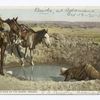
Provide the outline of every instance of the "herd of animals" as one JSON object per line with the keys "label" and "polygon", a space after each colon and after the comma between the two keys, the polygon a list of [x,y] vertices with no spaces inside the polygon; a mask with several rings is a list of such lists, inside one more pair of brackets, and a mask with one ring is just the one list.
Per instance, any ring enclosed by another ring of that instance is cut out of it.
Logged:
{"label": "herd of animals", "polygon": [[[21,64],[23,66],[24,66],[24,62],[26,57],[27,57],[27,50],[28,48],[30,52],[31,62],[30,60],[31,65],[34,65],[33,58],[34,51],[35,47],[37,44],[42,42],[46,44],[47,47],[50,47],[51,44],[50,39],[48,34],[48,30],[44,29],[37,31],[35,31],[29,27],[23,24],[18,23],[18,17],[10,19],[9,18],[5,20],[4,21],[1,17],[0,20],[0,57],[1,55],[0,60],[0,75],[4,75],[3,67],[4,57],[5,51],[7,46],[10,45],[11,53],[13,53],[13,48],[15,47],[20,58]],[[63,75],[65,77],[64,81],[67,81],[71,79],[81,80],[94,79],[100,79],[100,72],[96,70],[93,66],[89,64],[85,64],[84,66],[68,68],[69,69],[65,68],[61,68],[61,74],[59,75]],[[21,50],[20,52],[19,46],[21,46],[25,48],[24,58],[21,54]]]}
{"label": "herd of animals", "polygon": [[[48,30],[44,29],[37,31],[35,31],[29,27],[23,24],[19,24],[17,20],[18,18],[17,16],[16,18],[3,20],[4,19],[0,18],[0,42],[1,54],[0,69],[0,74],[3,75],[4,75],[3,68],[4,55],[7,45],[10,45],[11,53],[13,53],[13,48],[15,47],[19,56],[21,63],[22,66],[24,66],[25,57],[27,56],[27,49],[29,49],[30,53],[31,62],[30,60],[31,65],[34,65],[33,58],[33,53],[36,45],[39,43],[43,42],[48,48],[51,45],[48,33]],[[25,48],[24,58],[23,56],[22,56],[20,51],[19,46],[21,46]]]}

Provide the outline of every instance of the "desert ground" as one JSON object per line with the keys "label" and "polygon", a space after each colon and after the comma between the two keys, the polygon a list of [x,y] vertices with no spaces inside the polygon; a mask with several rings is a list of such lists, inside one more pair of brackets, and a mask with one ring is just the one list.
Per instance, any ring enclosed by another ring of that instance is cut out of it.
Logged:
{"label": "desert ground", "polygon": [[[50,48],[48,48],[43,44],[42,43],[37,46],[35,50],[34,59],[34,63],[37,64],[59,64],[59,66],[63,66],[68,65],[66,66],[73,67],[80,66],[85,63],[89,63],[93,65],[97,70],[100,70],[100,27],[100,23],[95,22],[93,23],[82,23],[72,22],[74,23],[64,22],[35,22],[31,23],[27,22],[22,22],[25,24],[32,28],[32,29],[36,31],[43,28],[48,29],[48,32],[50,36],[51,44],[52,44]],[[47,81],[35,81],[21,80],[14,77],[6,74],[5,76],[0,76],[0,90],[30,90],[39,91],[37,90],[44,91],[100,91],[100,80],[94,80],[72,81],[63,82]],[[4,67],[5,69],[9,67],[16,67],[16,66],[20,67],[20,64],[19,59],[16,55],[16,53],[12,55],[7,51],[6,50],[5,59],[5,65]],[[22,47],[21,51],[23,52],[24,49]],[[30,65],[28,64],[26,63],[26,65]]]}
{"label": "desert ground", "polygon": [[62,82],[46,81],[39,81],[35,82],[37,81],[33,81],[21,80],[17,79],[14,77],[12,77],[8,75],[4,76],[0,76],[0,89],[1,91],[6,90],[12,91],[13,90],[30,90],[35,92],[39,91],[62,91],[62,92],[59,92],[62,94],[63,92],[64,91],[67,91],[65,92],[66,94],[68,90],[69,91],[94,91],[92,92],[98,91],[98,95],[100,92],[99,93],[100,89],[100,80],[96,80],[84,81],[74,81]]}

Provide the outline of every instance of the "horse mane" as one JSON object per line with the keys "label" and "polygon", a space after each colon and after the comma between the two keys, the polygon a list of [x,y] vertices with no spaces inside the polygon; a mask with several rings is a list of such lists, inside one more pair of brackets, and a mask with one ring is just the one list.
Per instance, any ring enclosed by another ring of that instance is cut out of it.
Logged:
{"label": "horse mane", "polygon": [[19,24],[20,27],[24,27],[28,32],[36,33],[34,30],[23,24]]}

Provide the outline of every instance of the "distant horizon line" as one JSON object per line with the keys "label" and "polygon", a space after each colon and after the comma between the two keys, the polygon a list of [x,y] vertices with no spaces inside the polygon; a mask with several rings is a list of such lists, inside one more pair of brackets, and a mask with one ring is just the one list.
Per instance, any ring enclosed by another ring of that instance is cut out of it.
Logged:
{"label": "distant horizon line", "polygon": [[30,21],[35,22],[100,22],[100,21],[65,21],[61,20],[55,21],[56,20],[52,21],[49,21],[45,20],[47,21],[39,20],[18,20],[19,22],[23,21],[24,22],[29,22],[27,21],[32,22]]}

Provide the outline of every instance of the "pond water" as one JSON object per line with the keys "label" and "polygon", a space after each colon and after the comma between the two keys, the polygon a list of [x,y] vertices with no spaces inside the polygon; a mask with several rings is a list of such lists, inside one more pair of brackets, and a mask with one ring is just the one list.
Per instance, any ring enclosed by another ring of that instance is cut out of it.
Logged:
{"label": "pond water", "polygon": [[60,74],[60,68],[62,67],[55,65],[33,65],[35,66],[26,67],[22,67],[10,68],[6,71],[12,71],[13,75],[14,76],[18,78],[23,79],[37,81],[51,81],[49,80],[56,81],[63,81],[64,79],[64,77],[58,74]]}

